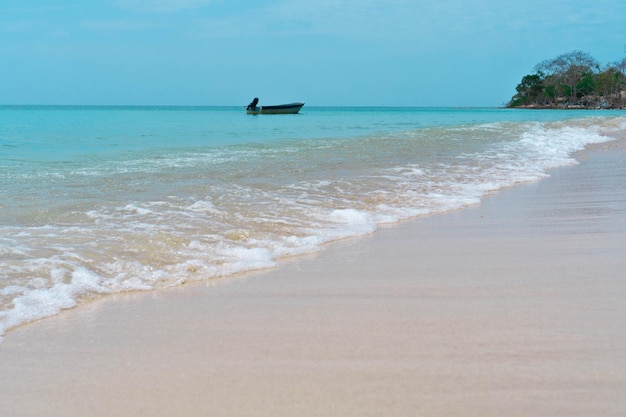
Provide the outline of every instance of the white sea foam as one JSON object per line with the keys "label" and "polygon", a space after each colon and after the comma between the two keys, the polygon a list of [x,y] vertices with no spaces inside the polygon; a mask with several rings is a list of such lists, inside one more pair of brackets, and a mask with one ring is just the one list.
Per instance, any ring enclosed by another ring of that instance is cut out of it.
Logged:
{"label": "white sea foam", "polygon": [[[0,182],[15,193],[15,203],[3,203],[0,218],[0,334],[20,324],[59,313],[87,299],[121,291],[148,290],[277,266],[283,257],[315,252],[336,239],[372,234],[379,225],[478,204],[485,194],[521,183],[536,181],[546,176],[551,168],[576,163],[570,154],[588,144],[609,140],[610,132],[626,128],[624,118],[587,118],[574,120],[543,122],[491,122],[404,130],[379,135],[379,127],[358,129],[361,136],[315,138],[317,130],[305,141],[281,139],[278,143],[247,143],[215,148],[172,150],[171,144],[158,155],[149,146],[137,155],[105,156],[94,161],[28,166],[22,176],[0,164]],[[367,125],[367,118],[342,123]]]}
{"label": "white sea foam", "polygon": [[368,234],[374,232],[376,229],[376,224],[368,213],[352,209],[340,209],[331,211],[329,218],[334,222],[340,225],[344,225],[349,230],[348,235],[358,236]]}
{"label": "white sea foam", "polygon": [[218,213],[220,213],[219,212],[211,202],[207,201],[197,201],[187,207],[188,210],[196,212]]}
{"label": "white sea foam", "polygon": [[13,287],[15,292],[21,294],[13,299],[13,307],[7,311],[0,313],[0,335],[10,328],[26,322],[57,314],[64,309],[75,307],[82,296],[91,297],[97,294],[107,294],[111,292],[100,284],[101,278],[95,274],[83,268],[79,268],[72,272],[72,277],[70,283],[56,283],[50,288],[31,289],[25,291],[21,288]]}

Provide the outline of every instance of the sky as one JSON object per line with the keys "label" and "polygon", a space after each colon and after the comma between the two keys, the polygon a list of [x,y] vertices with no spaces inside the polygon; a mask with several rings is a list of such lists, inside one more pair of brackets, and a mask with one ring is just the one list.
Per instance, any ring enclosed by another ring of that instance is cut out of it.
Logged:
{"label": "sky", "polygon": [[0,5],[0,104],[87,105],[247,105],[256,95],[264,105],[300,101],[319,106],[500,106],[509,101],[522,77],[532,72],[537,63],[577,49],[588,53],[604,65],[626,57],[626,0],[199,0],[1,0]]}

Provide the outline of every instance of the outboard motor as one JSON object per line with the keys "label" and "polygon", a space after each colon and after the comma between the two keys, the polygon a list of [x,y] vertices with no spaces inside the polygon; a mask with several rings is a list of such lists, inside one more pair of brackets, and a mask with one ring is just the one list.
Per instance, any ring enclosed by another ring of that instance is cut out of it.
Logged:
{"label": "outboard motor", "polygon": [[246,110],[256,110],[256,107],[259,101],[259,100],[256,96],[251,103],[247,106]]}

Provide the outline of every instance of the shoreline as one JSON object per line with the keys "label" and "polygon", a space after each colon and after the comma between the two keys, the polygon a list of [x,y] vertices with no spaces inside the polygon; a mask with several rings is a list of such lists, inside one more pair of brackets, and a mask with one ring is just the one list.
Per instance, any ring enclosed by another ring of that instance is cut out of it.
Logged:
{"label": "shoreline", "polygon": [[575,155],[582,164],[550,170],[550,179],[506,189],[485,198],[479,206],[383,227],[373,236],[336,242],[322,252],[288,260],[277,269],[159,291],[113,295],[50,318],[9,330],[0,344],[0,372],[4,377],[0,383],[0,409],[11,415],[230,415],[281,416],[304,415],[555,416],[622,415],[626,408],[625,325],[626,319],[623,246],[626,236],[625,139],[591,146]]}
{"label": "shoreline", "polygon": [[626,110],[626,106],[610,107],[596,107],[581,105],[543,105],[531,104],[529,105],[510,106],[506,106],[503,108],[512,109],[542,110],[589,110],[593,111],[602,110]]}

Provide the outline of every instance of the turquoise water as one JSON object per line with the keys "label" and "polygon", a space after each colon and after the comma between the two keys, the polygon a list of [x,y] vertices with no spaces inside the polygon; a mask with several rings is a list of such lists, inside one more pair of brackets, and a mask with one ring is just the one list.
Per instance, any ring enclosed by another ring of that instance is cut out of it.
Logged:
{"label": "turquoise water", "polygon": [[545,177],[550,168],[576,163],[569,155],[589,143],[606,141],[626,126],[624,112],[584,112],[435,108],[328,108],[304,107],[299,115],[246,115],[243,107],[108,107],[0,106],[0,335],[12,327],[114,292],[163,288],[278,265],[283,257],[313,252],[332,240],[374,233],[379,225],[457,209],[477,203],[488,192]]}

